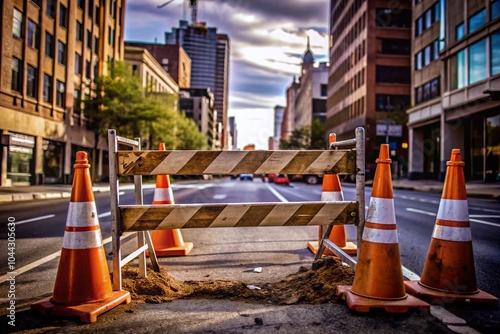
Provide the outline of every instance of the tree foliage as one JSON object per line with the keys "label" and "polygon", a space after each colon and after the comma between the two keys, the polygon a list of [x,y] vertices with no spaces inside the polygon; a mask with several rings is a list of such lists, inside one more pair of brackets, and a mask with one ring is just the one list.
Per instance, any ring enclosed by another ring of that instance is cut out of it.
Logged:
{"label": "tree foliage", "polygon": [[284,150],[295,150],[318,149],[323,149],[327,147],[325,140],[325,134],[326,130],[324,125],[319,119],[315,118],[312,122],[311,126],[306,126],[302,128],[293,130],[289,140],[280,139],[280,148]]}
{"label": "tree foliage", "polygon": [[206,148],[207,137],[200,132],[194,121],[177,111],[178,99],[176,95],[164,93],[148,93],[148,87],[143,87],[139,76],[134,74],[124,62],[114,61],[109,64],[109,70],[107,75],[96,78],[94,91],[96,96],[85,101],[85,114],[96,123],[96,133],[105,136],[109,128],[116,129],[118,134],[123,137],[133,138],[140,137],[146,144],[146,148],[156,149],[161,141],[165,142],[167,149],[202,149]]}

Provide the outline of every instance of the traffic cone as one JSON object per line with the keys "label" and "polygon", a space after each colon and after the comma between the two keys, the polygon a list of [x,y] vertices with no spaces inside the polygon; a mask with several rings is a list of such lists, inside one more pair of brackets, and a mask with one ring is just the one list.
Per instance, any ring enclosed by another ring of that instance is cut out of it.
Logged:
{"label": "traffic cone", "polygon": [[[344,201],[344,199],[340,180],[337,174],[325,174],[323,177],[321,201]],[[357,253],[357,248],[356,244],[347,241],[345,225],[334,225],[330,234],[329,239],[331,241],[346,253],[352,255]],[[318,226],[318,241],[314,241],[308,242],[308,247],[315,255],[317,252],[319,247],[319,243],[323,237],[323,226]],[[336,135],[332,133],[329,136],[329,144],[336,141]],[[335,256],[335,254],[326,248],[323,253],[325,255]]]}
{"label": "traffic cone", "polygon": [[470,227],[468,212],[468,207],[464,174],[464,163],[461,158],[460,149],[452,149],[451,160],[447,162],[447,169],[443,191],[429,248],[422,275],[420,281],[405,281],[406,289],[409,293],[431,302],[456,303],[468,302],[494,308],[498,306],[499,299],[477,288]]}
{"label": "traffic cone", "polygon": [[[193,247],[193,243],[188,242],[184,242],[180,229],[172,229],[168,230],[156,230],[152,231],[151,236],[152,241],[157,257],[182,256],[188,255]],[[172,188],[170,186],[169,175],[157,175],[154,196],[152,204],[174,204],[174,200]],[[165,146],[164,143],[160,143],[159,150],[165,150]],[[145,255],[149,256],[148,251]]]}
{"label": "traffic cone", "polygon": [[414,308],[419,308],[429,311],[430,305],[410,295],[406,295],[402,272],[395,215],[391,171],[391,160],[389,156],[389,148],[388,144],[382,144],[380,149],[370,202],[362,238],[361,246],[352,286],[337,286],[337,294],[347,301],[349,308],[359,312],[369,312],[371,308],[382,308],[391,313],[403,313]]}
{"label": "traffic cone", "polygon": [[87,159],[87,152],[79,151],[76,155],[76,159],[74,167],[74,177],[61,254],[52,297],[31,304],[31,309],[43,314],[70,316],[78,316],[82,322],[93,322],[97,321],[97,316],[123,303],[128,303],[132,300],[128,291],[113,291],[101,234],[89,171],[90,166]]}

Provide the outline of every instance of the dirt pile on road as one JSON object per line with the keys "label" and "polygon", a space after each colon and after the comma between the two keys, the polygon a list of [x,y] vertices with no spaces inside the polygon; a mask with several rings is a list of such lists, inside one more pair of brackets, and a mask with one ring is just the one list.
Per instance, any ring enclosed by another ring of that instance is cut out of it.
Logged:
{"label": "dirt pile on road", "polygon": [[351,285],[354,275],[354,271],[335,259],[328,257],[313,263],[312,269],[301,267],[298,272],[290,275],[278,282],[255,285],[237,281],[216,280],[196,281],[179,281],[174,279],[162,267],[159,273],[148,268],[148,278],[139,278],[139,272],[137,267],[127,266],[123,268],[123,288],[131,293],[132,299],[137,302],[158,303],[165,302],[181,298],[205,298],[238,300],[271,303],[276,304],[290,304],[305,303],[314,304],[332,302],[337,299],[335,292],[337,285]]}

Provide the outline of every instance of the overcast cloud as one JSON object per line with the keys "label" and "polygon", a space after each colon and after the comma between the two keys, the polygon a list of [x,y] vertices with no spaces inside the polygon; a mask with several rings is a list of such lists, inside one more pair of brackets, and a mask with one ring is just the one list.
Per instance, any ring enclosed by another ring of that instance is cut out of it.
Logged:
{"label": "overcast cloud", "polygon": [[[329,0],[199,0],[198,9],[198,21],[205,21],[209,27],[217,27],[217,32],[229,35],[231,52],[229,87],[229,115],[236,116],[238,131],[238,148],[252,141],[259,148],[267,148],[267,137],[273,134],[272,108],[276,105],[285,103],[285,91],[294,76],[299,76],[301,59],[306,46],[307,35],[311,40],[311,48],[317,61],[327,61],[327,36]],[[161,0],[126,0],[125,40],[164,43],[165,33],[178,26],[181,19],[191,20],[191,12],[186,0],[176,0],[161,9],[156,7],[167,1]],[[251,135],[252,127],[260,129],[258,135]],[[255,118],[257,113],[261,122]]]}

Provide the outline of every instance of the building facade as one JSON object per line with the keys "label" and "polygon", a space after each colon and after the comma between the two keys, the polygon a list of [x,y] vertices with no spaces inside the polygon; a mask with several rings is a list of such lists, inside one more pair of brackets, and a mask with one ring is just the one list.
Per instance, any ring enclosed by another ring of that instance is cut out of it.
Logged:
{"label": "building facade", "polygon": [[184,112],[188,117],[193,119],[198,126],[200,132],[206,135],[208,148],[212,150],[221,150],[221,144],[217,131],[217,113],[214,107],[214,96],[209,88],[183,88],[180,92],[179,108],[181,112]]}
{"label": "building facade", "polygon": [[178,28],[173,28],[171,32],[165,32],[166,44],[180,45],[184,49],[191,59],[192,63],[191,70],[191,87],[198,88],[209,88],[214,94],[218,120],[222,125],[223,132],[222,136],[223,144],[223,148],[227,150],[227,141],[229,129],[227,109],[228,107],[228,86],[230,41],[227,35],[217,33],[217,28],[213,27],[207,27],[206,22],[196,22],[190,26],[186,20],[181,20]]}
{"label": "building facade", "polygon": [[0,186],[52,183],[70,183],[72,178],[72,168],[78,149],[87,151],[93,166],[93,175],[106,176],[105,153],[107,149],[105,141],[101,140],[83,113],[80,100],[90,97],[95,78],[107,72],[107,61],[123,59],[124,48],[123,44],[124,0],[80,0],[76,1],[64,0],[15,0],[1,2],[2,23],[1,27],[0,72],[0,113],[2,117],[0,128],[2,135],[2,150],[0,165]]}
{"label": "building facade", "polygon": [[[436,1],[420,1],[414,4],[414,11],[423,14],[420,16],[414,15],[415,36],[421,32],[424,37],[428,30],[438,37],[437,47],[439,51],[439,72],[437,88],[433,89],[433,83],[426,94],[432,96],[438,88],[441,91],[441,97],[419,103],[425,97],[426,89],[419,96],[418,85],[414,93],[415,107],[409,111],[410,145],[411,155],[410,176],[414,178],[427,177],[443,179],[452,149],[461,149],[463,159],[465,163],[465,175],[467,179],[494,182],[500,181],[500,11],[500,1],[474,0],[465,0],[451,1],[440,0]],[[437,8],[434,22],[425,30],[419,26],[427,27],[429,23],[426,16],[429,8]],[[428,161],[432,159],[434,163],[430,169]],[[430,131],[434,136],[429,136]]]}
{"label": "building facade", "polygon": [[442,111],[441,97],[442,89],[442,64],[439,54],[445,43],[440,43],[441,1],[431,0],[425,0],[418,3],[414,2],[412,13],[414,23],[412,37],[412,106],[408,111],[409,147],[409,179],[425,178],[430,179],[438,179],[440,171],[441,149],[440,145],[441,137],[441,128],[440,124]]}
{"label": "building facade", "polygon": [[369,169],[374,169],[379,147],[382,143],[389,143],[398,174],[407,168],[408,151],[404,149],[406,140],[405,120],[398,121],[410,105],[411,87],[411,58],[410,54],[411,34],[411,11],[412,1],[351,0],[337,1],[331,0],[330,5],[330,64],[328,80],[326,127],[328,133],[336,133],[338,140],[353,138],[356,127],[364,127],[366,138],[366,161]]}
{"label": "building facade", "polygon": [[142,48],[148,50],[162,67],[174,80],[180,88],[191,88],[191,60],[183,48],[178,45],[160,44],[139,42],[125,41],[125,46],[128,46]]}

